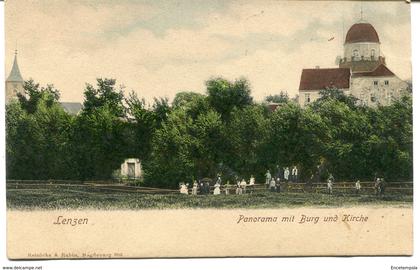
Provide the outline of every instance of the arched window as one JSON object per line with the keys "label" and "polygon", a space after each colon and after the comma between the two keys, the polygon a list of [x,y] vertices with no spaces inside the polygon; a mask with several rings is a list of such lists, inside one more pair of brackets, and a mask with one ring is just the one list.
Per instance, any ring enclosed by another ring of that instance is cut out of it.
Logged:
{"label": "arched window", "polygon": [[359,57],[359,51],[356,49],[354,49],[353,52],[353,57]]}
{"label": "arched window", "polygon": [[376,57],[376,53],[375,49],[372,49],[371,52],[371,58],[375,58]]}

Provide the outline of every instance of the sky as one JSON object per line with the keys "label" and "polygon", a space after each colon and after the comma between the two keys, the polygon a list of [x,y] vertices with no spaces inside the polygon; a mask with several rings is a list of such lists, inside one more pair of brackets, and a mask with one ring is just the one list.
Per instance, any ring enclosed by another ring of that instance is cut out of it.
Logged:
{"label": "sky", "polygon": [[86,0],[82,1],[74,0],[39,1],[29,0],[5,0],[6,62],[6,78],[11,70],[15,47],[18,51],[18,63],[24,80],[31,78],[43,85],[52,84],[60,90],[62,101],[83,101],[83,93],[86,83],[95,84],[96,78],[115,78],[118,85],[122,85],[126,94],[133,91],[150,102],[153,97],[167,97],[171,100],[179,91],[191,91],[205,93],[205,80],[220,76],[232,81],[245,76],[250,82],[254,100],[262,100],[265,96],[285,91],[293,98],[298,92],[301,69],[318,67],[325,68],[336,67],[336,58],[343,54],[343,37],[351,25],[359,21],[363,9],[363,18],[373,25],[378,32],[381,43],[381,53],[386,57],[387,65],[401,79],[411,79],[410,6],[403,1],[386,2],[332,1],[216,0]]}

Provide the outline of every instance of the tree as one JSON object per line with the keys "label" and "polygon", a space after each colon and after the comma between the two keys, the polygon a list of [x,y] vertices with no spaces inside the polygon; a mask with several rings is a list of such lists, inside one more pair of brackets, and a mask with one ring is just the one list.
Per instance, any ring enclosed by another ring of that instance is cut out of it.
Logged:
{"label": "tree", "polygon": [[74,164],[77,169],[76,175],[80,179],[85,180],[92,179],[109,180],[114,170],[119,169],[121,164],[128,155],[131,148],[128,135],[130,131],[127,122],[122,120],[115,113],[115,109],[107,105],[96,108],[90,108],[89,113],[85,112],[77,117],[71,135],[71,147]]}
{"label": "tree", "polygon": [[124,95],[121,87],[118,89],[115,88],[116,80],[114,79],[107,79],[97,78],[97,88],[90,84],[86,84],[86,88],[84,94],[85,100],[83,106],[83,113],[87,114],[91,113],[95,109],[107,106],[112,114],[118,117],[125,117],[126,113],[125,108],[123,104],[124,99]]}
{"label": "tree", "polygon": [[265,97],[265,101],[271,103],[286,103],[290,100],[288,95],[287,92],[285,92],[281,91],[279,94],[271,95]]}
{"label": "tree", "polygon": [[[73,165],[70,159],[68,144],[70,131],[72,126],[72,117],[65,113],[61,106],[56,102],[51,103],[50,95],[44,94],[40,95],[36,103],[36,108],[26,107],[30,109],[30,113],[21,108],[23,104],[13,103],[7,105],[7,114],[6,118],[7,128],[7,152],[7,179],[68,179],[72,177],[73,169]],[[36,98],[30,97],[26,100],[33,101]],[[35,95],[39,93],[34,91]]]}
{"label": "tree", "polygon": [[77,116],[71,136],[71,145],[72,153],[77,170],[77,177],[84,180],[89,179],[110,179],[114,170],[118,169],[123,161],[132,152],[132,134],[126,113],[126,109],[124,105],[124,96],[121,88],[117,89],[115,86],[116,81],[113,79],[97,79],[97,89],[88,83],[84,92],[85,99],[82,113]]}
{"label": "tree", "polygon": [[25,111],[31,114],[35,112],[38,106],[39,102],[43,101],[46,107],[52,107],[54,103],[58,102],[60,95],[59,90],[55,89],[53,85],[47,85],[46,87],[42,87],[37,83],[35,83],[31,78],[29,81],[25,81],[23,86],[24,90],[24,94],[18,93],[18,99],[20,104]]}
{"label": "tree", "polygon": [[223,161],[225,165],[244,177],[250,177],[251,174],[261,173],[262,174],[266,168],[264,163],[261,163],[261,147],[269,132],[269,121],[265,112],[265,106],[261,105],[252,105],[241,109],[234,109],[231,114],[229,123],[226,124],[224,131],[225,132],[220,151],[225,154]]}
{"label": "tree", "polygon": [[277,164],[283,167],[287,166],[298,165],[301,169],[304,178],[308,179],[315,170],[317,164],[322,157],[322,142],[326,140],[327,135],[325,125],[320,116],[307,109],[303,109],[294,103],[288,103],[271,114],[269,120],[269,133],[264,143],[260,156],[262,160],[262,164],[266,164],[267,168],[274,168]]}
{"label": "tree", "polygon": [[348,105],[346,101],[340,101],[337,99],[328,98],[321,101],[315,106],[308,109],[319,115],[324,123],[325,129],[328,135],[322,143],[322,154],[325,159],[326,168],[338,179],[353,180],[356,178],[365,178],[370,170],[364,166],[367,156],[365,141],[369,136],[372,129],[366,114],[364,113],[364,109],[360,109],[352,105]]}
{"label": "tree", "polygon": [[190,106],[188,105],[192,103],[197,101],[196,100],[204,98],[205,96],[201,94],[194,92],[178,92],[175,96],[175,97],[172,103],[172,107],[175,108],[186,106]]}
{"label": "tree", "polygon": [[319,92],[320,98],[311,104],[312,107],[315,108],[320,104],[327,100],[335,100],[344,103],[351,108],[356,108],[358,99],[355,97],[351,95],[346,95],[342,90],[332,87],[334,88],[326,88],[322,90]]}
{"label": "tree", "polygon": [[246,79],[242,78],[232,82],[222,78],[214,78],[216,79],[211,79],[206,82],[207,91],[209,103],[211,107],[221,114],[223,120],[228,120],[230,114],[235,107],[239,109],[252,104],[253,99],[250,95],[251,92],[249,83]]}

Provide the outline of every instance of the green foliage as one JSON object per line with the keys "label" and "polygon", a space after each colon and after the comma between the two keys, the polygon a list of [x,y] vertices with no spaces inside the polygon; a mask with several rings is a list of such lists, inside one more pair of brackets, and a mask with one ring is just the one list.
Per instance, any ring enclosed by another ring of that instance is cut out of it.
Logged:
{"label": "green foliage", "polygon": [[282,92],[278,93],[280,94],[270,95],[266,97],[265,96],[265,101],[271,103],[286,103],[290,100],[288,95],[287,92],[280,91]]}
{"label": "green foliage", "polygon": [[221,114],[223,119],[227,120],[230,114],[234,108],[242,108],[252,104],[252,98],[250,94],[251,92],[249,82],[245,79],[239,79],[234,82],[231,82],[225,79],[221,78],[214,78],[216,79],[211,79],[206,82],[207,91],[209,103],[217,112]]}
{"label": "green foliage", "polygon": [[189,182],[206,177],[214,179],[218,173],[222,173],[222,182],[233,181],[234,177],[247,178],[252,174],[258,182],[264,181],[264,173],[268,168],[274,172],[276,167],[298,166],[301,180],[307,180],[318,171],[317,166],[324,168],[326,173],[332,173],[337,180],[371,180],[375,174],[394,181],[412,179],[412,100],[409,94],[387,106],[372,108],[359,106],[356,99],[336,89],[326,89],[319,100],[304,108],[285,98],[284,94],[266,97],[268,101],[277,101],[282,103],[273,113],[263,104],[256,104],[251,100],[249,83],[243,78],[232,82],[219,77],[206,82],[207,95],[188,92],[178,92],[171,106],[167,98],[155,98],[152,106],[146,106],[146,102],[132,93],[125,99],[121,88],[116,88],[114,79],[98,79],[96,87],[86,85],[83,112],[74,116],[66,113],[58,103],[59,93],[53,86],[42,87],[32,81],[25,82],[25,95],[20,96],[18,102],[12,102],[6,106],[6,147],[8,179],[96,179],[109,180],[126,158],[139,158],[143,165],[145,185],[176,188],[179,182]]}
{"label": "green foliage", "polygon": [[92,113],[95,109],[107,106],[111,113],[119,117],[125,117],[125,108],[123,105],[124,95],[122,89],[115,89],[116,80],[112,79],[107,79],[97,78],[97,88],[89,84],[86,84],[86,88],[84,92],[85,100],[83,105],[84,113]]}
{"label": "green foliage", "polygon": [[7,179],[64,179],[69,177],[71,173],[66,165],[69,160],[69,149],[67,144],[72,124],[72,118],[56,103],[50,104],[51,101],[48,96],[44,95],[38,100],[36,110],[32,113],[28,113],[17,103],[8,104],[6,108],[7,114],[6,118],[7,142]]}
{"label": "green foliage", "polygon": [[45,87],[40,87],[40,84],[35,83],[32,79],[24,82],[24,95],[18,93],[18,99],[22,107],[25,111],[29,113],[33,113],[37,110],[39,102],[44,102],[47,107],[51,107],[58,101],[60,96],[59,91],[55,89],[53,85],[48,85]]}

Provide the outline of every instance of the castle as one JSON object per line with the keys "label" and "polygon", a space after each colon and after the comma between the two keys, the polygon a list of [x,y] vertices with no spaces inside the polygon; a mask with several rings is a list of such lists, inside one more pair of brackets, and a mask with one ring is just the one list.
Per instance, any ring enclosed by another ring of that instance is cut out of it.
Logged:
{"label": "castle", "polygon": [[325,68],[303,69],[301,75],[299,90],[299,105],[305,106],[317,100],[320,96],[320,91],[329,88],[336,88],[343,91],[347,95],[351,95],[357,98],[361,104],[373,107],[379,105],[389,105],[393,100],[401,97],[409,87],[408,83],[399,78],[386,66],[385,57],[381,54],[380,41],[378,34],[373,26],[367,22],[362,20],[351,26],[346,35],[344,45],[344,56],[338,60],[339,68]]}

